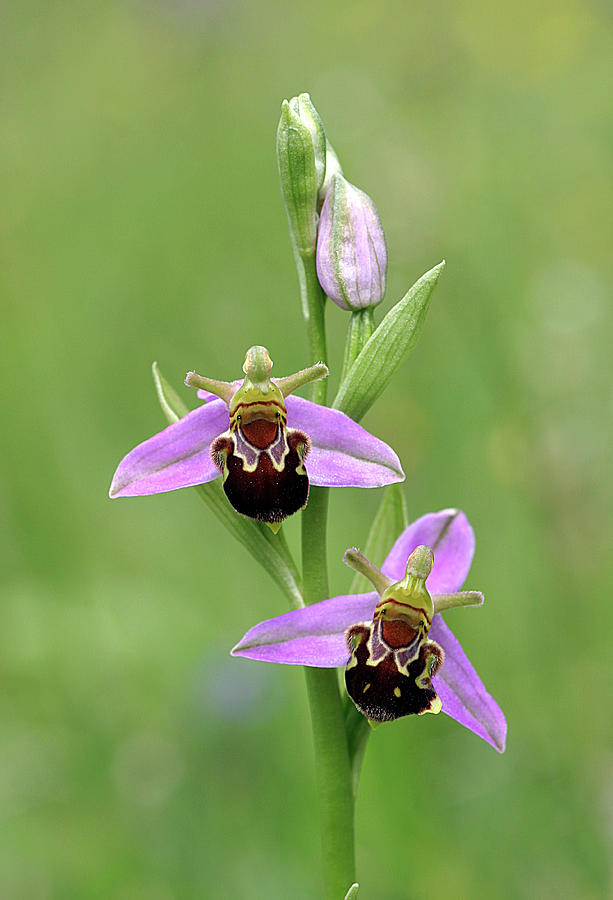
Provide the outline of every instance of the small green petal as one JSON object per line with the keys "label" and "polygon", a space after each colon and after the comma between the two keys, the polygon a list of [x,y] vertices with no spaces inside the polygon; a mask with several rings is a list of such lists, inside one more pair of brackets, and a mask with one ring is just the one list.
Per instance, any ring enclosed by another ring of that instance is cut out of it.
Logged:
{"label": "small green petal", "polygon": [[285,398],[299,388],[307,384],[312,383],[328,376],[328,369],[326,365],[322,363],[319,363],[288,376],[274,379]]}
{"label": "small green petal", "polygon": [[194,372],[188,372],[185,380],[185,384],[191,387],[207,391],[215,395],[229,404],[236,390],[236,386],[232,383],[211,379],[205,376],[201,376]]}
{"label": "small green petal", "polygon": [[349,548],[344,555],[344,561],[348,566],[368,579],[377,592],[381,595],[393,584],[393,580],[387,577],[362,554],[355,548]]}
{"label": "small green petal", "polygon": [[471,606],[479,606],[483,604],[484,600],[483,594],[478,591],[463,591],[449,594],[433,594],[432,599],[434,606],[434,612],[439,613],[453,608]]}

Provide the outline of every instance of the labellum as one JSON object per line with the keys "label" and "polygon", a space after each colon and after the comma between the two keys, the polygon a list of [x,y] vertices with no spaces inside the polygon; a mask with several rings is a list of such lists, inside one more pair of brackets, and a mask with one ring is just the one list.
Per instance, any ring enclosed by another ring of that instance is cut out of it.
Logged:
{"label": "labellum", "polygon": [[345,634],[351,655],[345,674],[347,692],[360,711],[372,722],[379,722],[393,720],[409,714],[439,713],[442,704],[430,681],[443,663],[443,652],[439,645],[432,641],[422,639],[418,632],[413,632],[413,639],[410,634],[413,630],[401,620],[388,620],[387,625],[391,626],[392,644],[385,640],[381,619],[372,622],[351,626]]}
{"label": "labellum", "polygon": [[425,581],[432,568],[433,556],[431,549],[423,545],[416,548],[409,558],[405,578],[400,582],[393,583],[356,551],[348,551],[344,558],[348,564],[369,578],[382,596],[376,607],[372,622],[353,625],[346,632],[347,645],[351,655],[346,667],[345,678],[347,692],[359,710],[373,723],[392,720],[410,714],[438,713],[443,706],[430,681],[443,664],[444,656],[441,646],[427,638],[434,614],[434,604],[425,587]]}
{"label": "labellum", "polygon": [[308,436],[302,431],[287,428],[287,414],[281,391],[272,382],[266,394],[256,387],[240,388],[232,401],[230,415],[230,429],[215,440],[211,446],[211,457],[223,474],[223,488],[232,506],[240,513],[271,525],[276,524],[306,506],[309,490],[309,481],[304,465],[310,443]]}
{"label": "labellum", "polygon": [[230,428],[212,442],[210,450],[212,462],[222,471],[224,492],[237,512],[267,524],[276,532],[285,518],[303,508],[308,501],[309,481],[304,464],[310,445],[310,439],[303,431],[287,428],[287,414],[284,398],[299,386],[325,376],[328,370],[322,365],[273,381],[270,376],[272,362],[266,348],[255,346],[248,350],[243,368],[246,378],[238,390],[229,383],[212,381],[190,373],[187,380],[189,384],[206,388],[229,402]]}

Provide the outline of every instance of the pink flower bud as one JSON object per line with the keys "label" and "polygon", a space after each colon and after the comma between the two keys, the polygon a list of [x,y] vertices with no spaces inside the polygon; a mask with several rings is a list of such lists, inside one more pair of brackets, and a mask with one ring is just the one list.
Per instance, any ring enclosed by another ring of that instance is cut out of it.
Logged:
{"label": "pink flower bud", "polygon": [[351,184],[341,174],[335,174],[325,199],[318,230],[317,251],[317,272],[320,283],[325,292],[337,305],[346,310],[355,310],[376,305],[383,299],[386,284],[387,252],[384,233],[376,207],[368,195]]}

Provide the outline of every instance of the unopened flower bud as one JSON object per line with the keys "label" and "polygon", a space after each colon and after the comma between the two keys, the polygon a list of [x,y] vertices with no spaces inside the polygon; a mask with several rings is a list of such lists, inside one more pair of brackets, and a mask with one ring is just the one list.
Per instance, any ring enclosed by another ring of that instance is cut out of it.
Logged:
{"label": "unopened flower bud", "polygon": [[343,309],[354,311],[376,305],[383,299],[386,284],[387,252],[384,233],[376,207],[368,195],[351,184],[341,174],[336,174],[333,178],[322,209],[317,242],[317,272],[320,283],[326,294]]}
{"label": "unopened flower bud", "polygon": [[288,101],[283,102],[277,134],[277,154],[282,192],[288,215],[293,239],[299,254],[314,253],[316,244],[317,224],[317,205],[318,191],[323,183],[325,174],[325,136],[322,123],[307,93]]}

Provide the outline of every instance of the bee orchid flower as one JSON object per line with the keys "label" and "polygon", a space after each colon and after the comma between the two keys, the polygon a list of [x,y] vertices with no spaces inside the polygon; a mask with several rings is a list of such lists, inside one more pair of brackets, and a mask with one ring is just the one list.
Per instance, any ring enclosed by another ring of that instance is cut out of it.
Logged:
{"label": "bee orchid flower", "polygon": [[394,451],[343,413],[291,395],[297,388],[328,375],[326,365],[319,364],[289,376],[276,379],[271,377],[272,362],[265,347],[255,346],[248,350],[243,368],[245,378],[242,383],[217,381],[189,372],[186,379],[188,385],[199,389],[199,396],[210,400],[133,449],[123,459],[116,470],[110,490],[110,497],[140,496],[164,492],[205,483],[222,475],[224,491],[237,512],[268,524],[275,532],[284,519],[306,505],[310,484],[322,486],[379,487],[404,480],[404,473]]}
{"label": "bee orchid flower", "polygon": [[254,625],[232,651],[232,655],[265,661],[321,667],[344,667],[347,692],[359,710],[373,723],[392,720],[408,714],[443,711],[502,753],[505,747],[506,722],[502,711],[484,686],[457,639],[440,614],[455,607],[483,604],[483,595],[476,591],[460,591],[471,565],[475,544],[474,533],[465,515],[456,509],[424,515],[406,528],[393,545],[380,571],[354,549],[346,552],[344,561],[370,579],[376,591],[334,597]]}

